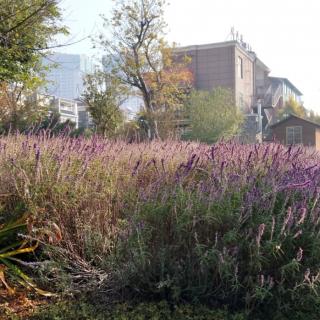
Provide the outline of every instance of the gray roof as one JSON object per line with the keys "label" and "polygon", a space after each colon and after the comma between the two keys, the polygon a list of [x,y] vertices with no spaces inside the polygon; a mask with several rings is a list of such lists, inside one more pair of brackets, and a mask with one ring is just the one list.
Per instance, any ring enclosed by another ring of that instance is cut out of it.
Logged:
{"label": "gray roof", "polygon": [[227,41],[214,43],[204,44],[193,45],[178,47],[174,48],[174,52],[179,53],[181,53],[196,50],[204,50],[208,49],[226,47],[235,46],[244,53],[247,57],[253,61],[255,57],[255,53],[246,49],[236,40],[230,40],[232,41]]}
{"label": "gray roof", "polygon": [[291,87],[299,96],[302,96],[303,94],[300,90],[295,87],[287,78],[279,77],[268,77],[272,80],[281,81],[285,82],[287,86]]}
{"label": "gray roof", "polygon": [[258,65],[263,69],[267,71],[269,73],[271,71],[269,67],[268,67],[257,57],[256,56],[256,61],[257,65]]}

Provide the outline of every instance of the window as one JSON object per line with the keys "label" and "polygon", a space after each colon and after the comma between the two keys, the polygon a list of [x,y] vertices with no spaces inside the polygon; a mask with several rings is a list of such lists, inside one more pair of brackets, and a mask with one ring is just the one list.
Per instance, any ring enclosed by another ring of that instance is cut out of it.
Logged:
{"label": "window", "polygon": [[293,126],[291,127],[286,127],[286,142],[288,145],[295,144],[301,144],[302,142],[302,127],[300,126]]}
{"label": "window", "polygon": [[237,62],[238,74],[239,78],[243,79],[243,60],[239,55],[238,57],[238,64]]}
{"label": "window", "polygon": [[242,93],[239,93],[238,96],[238,107],[241,109],[239,110],[244,110],[244,98]]}

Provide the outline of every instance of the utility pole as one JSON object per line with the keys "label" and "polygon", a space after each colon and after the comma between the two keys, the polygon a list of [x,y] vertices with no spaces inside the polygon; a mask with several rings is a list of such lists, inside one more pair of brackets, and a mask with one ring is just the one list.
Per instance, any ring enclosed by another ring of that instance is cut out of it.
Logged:
{"label": "utility pole", "polygon": [[259,99],[257,103],[258,120],[258,124],[257,137],[258,142],[261,143],[262,141],[262,109],[261,100]]}

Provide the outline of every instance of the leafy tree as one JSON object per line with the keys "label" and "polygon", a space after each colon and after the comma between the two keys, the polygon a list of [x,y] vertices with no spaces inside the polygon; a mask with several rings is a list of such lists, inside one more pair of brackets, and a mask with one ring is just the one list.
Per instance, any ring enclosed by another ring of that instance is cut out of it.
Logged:
{"label": "leafy tree", "polygon": [[118,78],[120,82],[134,89],[140,93],[144,103],[145,112],[148,113],[149,124],[152,137],[159,137],[158,122],[154,115],[157,110],[162,109],[175,108],[181,105],[185,98],[191,81],[191,73],[186,69],[187,59],[183,59],[179,62],[174,62],[173,57],[172,49],[164,39],[164,33],[166,24],[163,18],[164,8],[166,4],[166,0],[119,0],[115,6],[111,20],[104,18],[106,28],[111,27],[111,37],[107,38],[103,35],[100,36],[100,44],[112,61],[111,68],[114,75]]}
{"label": "leafy tree", "polygon": [[217,88],[209,92],[205,91],[193,91],[186,106],[187,115],[190,122],[189,132],[186,134],[186,138],[191,139],[198,140],[209,143],[213,143],[222,138],[229,138],[235,135],[239,130],[241,126],[243,118],[242,114],[236,106],[232,92],[228,89],[221,88]]}
{"label": "leafy tree", "polygon": [[88,110],[92,117],[98,133],[102,134],[104,136],[110,136],[114,135],[119,126],[123,122],[124,118],[120,106],[125,99],[124,93],[125,89],[118,79],[112,76],[111,74],[100,71],[97,71],[93,74],[87,75],[85,82],[85,91],[83,95],[83,100],[88,106]]}
{"label": "leafy tree", "polygon": [[17,131],[15,130],[23,131],[40,122],[45,118],[48,112],[48,107],[42,99],[33,94],[32,90],[28,90],[16,83],[10,85],[3,82],[0,85],[0,127],[2,132],[6,132],[9,130]]}
{"label": "leafy tree", "polygon": [[58,4],[58,0],[0,0],[0,109],[0,115],[1,129],[6,131],[10,128],[14,130],[24,130],[42,120],[47,113],[47,109],[43,107],[42,102],[34,99],[30,99],[32,92],[38,88],[43,82],[45,68],[41,64],[42,57],[46,55],[49,51],[49,44],[52,43],[54,36],[60,33],[67,33],[66,28],[60,25],[61,13]]}
{"label": "leafy tree", "polygon": [[277,117],[279,121],[280,120],[286,117],[291,114],[304,118],[308,117],[307,116],[307,110],[292,97],[290,97],[288,101],[285,104],[284,108],[279,109],[277,113]]}
{"label": "leafy tree", "polygon": [[61,15],[57,0],[0,0],[0,82],[12,83],[17,82],[26,86],[33,87],[39,84],[42,68],[40,63],[43,55],[48,54],[49,43],[51,43],[55,35],[62,33],[67,33],[66,28],[60,25]]}

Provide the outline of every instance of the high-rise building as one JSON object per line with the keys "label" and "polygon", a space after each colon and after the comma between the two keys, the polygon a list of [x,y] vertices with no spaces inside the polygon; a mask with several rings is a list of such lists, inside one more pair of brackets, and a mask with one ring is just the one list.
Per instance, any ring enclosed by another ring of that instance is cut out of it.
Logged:
{"label": "high-rise building", "polygon": [[76,99],[80,97],[84,90],[84,84],[83,80],[85,75],[93,72],[94,66],[91,59],[84,55],[76,54],[55,53],[45,58],[44,59],[43,63],[50,68],[47,73],[46,79],[48,82],[46,86],[45,93],[56,97],[70,99]]}

